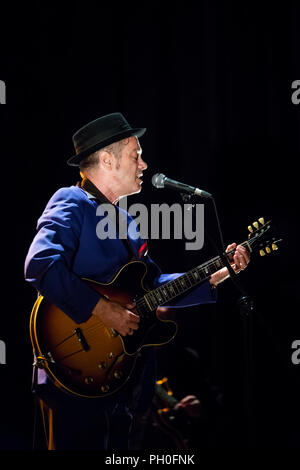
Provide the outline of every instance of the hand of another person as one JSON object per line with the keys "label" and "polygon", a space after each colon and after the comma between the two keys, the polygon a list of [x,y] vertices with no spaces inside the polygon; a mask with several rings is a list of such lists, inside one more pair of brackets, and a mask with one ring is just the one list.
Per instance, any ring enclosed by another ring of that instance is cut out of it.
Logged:
{"label": "hand of another person", "polygon": [[177,409],[182,409],[191,417],[199,417],[201,414],[201,403],[199,399],[196,396],[192,395],[188,395],[185,397],[179,402],[175,405],[174,409],[179,410]]}

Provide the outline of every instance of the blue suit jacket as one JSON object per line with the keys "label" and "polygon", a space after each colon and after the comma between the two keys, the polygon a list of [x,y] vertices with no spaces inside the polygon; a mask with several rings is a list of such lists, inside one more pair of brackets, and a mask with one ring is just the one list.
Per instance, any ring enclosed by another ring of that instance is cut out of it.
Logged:
{"label": "blue suit jacket", "polygon": [[[108,239],[102,240],[97,237],[96,227],[101,218],[95,214],[99,203],[82,189],[76,186],[59,189],[51,198],[37,224],[37,233],[30,247],[25,263],[25,278],[46,298],[57,306],[79,324],[87,320],[101,296],[80,279],[84,277],[105,283],[110,281],[115,273],[125,264],[129,261],[131,256],[123,239]],[[155,287],[175,278],[181,274],[162,274],[160,268],[151,259],[147,253],[145,241],[138,236],[134,224],[130,223],[131,231],[127,232],[131,250],[135,258],[144,261],[147,265],[149,273],[150,284]],[[175,306],[180,307],[188,306],[215,301],[215,294],[206,280],[191,292],[180,299]],[[123,216],[127,217],[128,222],[132,222],[131,216],[123,211]]]}

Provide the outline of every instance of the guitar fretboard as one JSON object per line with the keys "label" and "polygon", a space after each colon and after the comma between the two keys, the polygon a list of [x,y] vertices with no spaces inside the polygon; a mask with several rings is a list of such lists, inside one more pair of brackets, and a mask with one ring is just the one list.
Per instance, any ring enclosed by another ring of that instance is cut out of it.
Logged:
{"label": "guitar fretboard", "polygon": [[[159,287],[152,290],[143,296],[144,299],[150,311],[156,310],[160,306],[172,300],[185,293],[202,282],[214,273],[226,265],[220,256],[213,258],[207,262],[193,269],[171,281],[165,283]],[[241,245],[250,247],[251,242],[249,239],[248,241],[241,243]]]}
{"label": "guitar fretboard", "polygon": [[144,298],[148,306],[151,311],[183,294],[206,279],[212,274],[223,267],[224,267],[224,264],[220,257],[216,257],[208,262],[193,269],[171,281],[168,282],[144,295]]}

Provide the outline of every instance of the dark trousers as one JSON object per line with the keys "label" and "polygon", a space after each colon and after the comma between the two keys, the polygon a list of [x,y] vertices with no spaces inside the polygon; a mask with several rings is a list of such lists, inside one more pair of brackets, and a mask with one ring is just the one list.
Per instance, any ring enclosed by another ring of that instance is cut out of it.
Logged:
{"label": "dark trousers", "polygon": [[128,449],[129,436],[132,422],[132,415],[125,403],[126,393],[120,394],[112,399],[107,398],[103,399],[86,399],[69,396],[55,387],[51,384],[38,386],[38,393],[37,397],[40,407],[46,440],[47,450],[124,450]]}
{"label": "dark trousers", "polygon": [[122,388],[120,392],[109,397],[94,399],[82,398],[67,394],[56,387],[48,380],[42,384],[38,384],[36,369],[33,375],[33,391],[36,395],[40,405],[48,450],[125,450],[129,448],[129,441],[133,418],[130,410],[134,409],[135,412],[142,412],[147,410],[151,404],[155,387],[156,364],[154,348],[145,348],[137,361],[134,374],[129,382]]}

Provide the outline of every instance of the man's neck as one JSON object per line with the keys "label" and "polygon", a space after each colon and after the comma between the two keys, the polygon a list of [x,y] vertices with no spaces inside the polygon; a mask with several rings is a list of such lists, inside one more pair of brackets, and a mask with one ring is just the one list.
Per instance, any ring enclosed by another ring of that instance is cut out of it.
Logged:
{"label": "man's neck", "polygon": [[117,204],[119,200],[119,196],[112,190],[112,188],[107,185],[104,181],[100,181],[92,175],[89,175],[85,177],[94,184],[93,185],[108,199],[108,201],[115,205]]}

